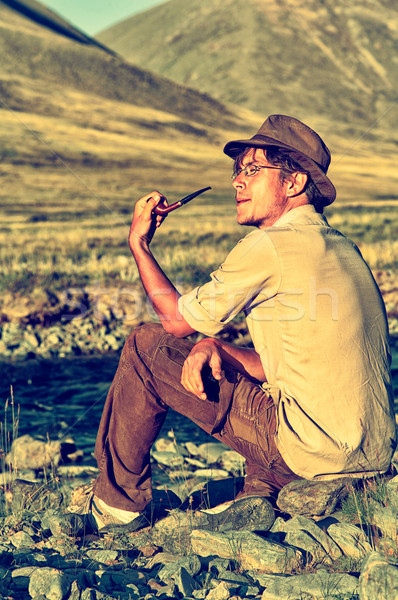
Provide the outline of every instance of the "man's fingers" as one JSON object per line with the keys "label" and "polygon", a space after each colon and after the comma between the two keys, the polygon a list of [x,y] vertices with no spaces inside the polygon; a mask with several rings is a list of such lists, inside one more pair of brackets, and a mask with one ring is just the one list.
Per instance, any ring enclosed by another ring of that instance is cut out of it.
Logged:
{"label": "man's fingers", "polygon": [[221,357],[218,355],[213,355],[211,360],[209,364],[210,368],[211,368],[213,377],[218,380],[221,379],[222,375],[222,364]]}
{"label": "man's fingers", "polygon": [[206,399],[206,395],[204,392],[204,388],[202,379],[201,374],[201,368],[203,367],[196,364],[192,364],[191,357],[188,357],[184,363],[182,371],[181,382],[183,386],[188,392],[192,393],[202,399]]}

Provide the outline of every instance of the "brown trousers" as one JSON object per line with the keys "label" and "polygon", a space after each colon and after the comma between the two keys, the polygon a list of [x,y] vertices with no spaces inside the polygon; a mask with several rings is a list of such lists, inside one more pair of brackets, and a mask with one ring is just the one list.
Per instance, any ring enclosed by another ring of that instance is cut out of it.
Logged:
{"label": "brown trousers", "polygon": [[193,345],[189,340],[177,338],[165,332],[161,325],[151,324],[139,327],[127,338],[114,379],[108,394],[99,428],[95,449],[95,454],[100,472],[94,487],[95,494],[111,506],[125,510],[142,511],[152,498],[150,456],[150,450],[164,422],[169,407],[186,416],[205,431],[246,458],[246,473],[243,495],[273,496],[291,480],[299,478],[285,464],[275,444],[276,428],[276,407],[272,398],[256,384],[235,371],[224,371],[222,381],[217,382],[204,374],[205,389],[208,397],[205,401],[186,391],[180,383],[182,366]]}

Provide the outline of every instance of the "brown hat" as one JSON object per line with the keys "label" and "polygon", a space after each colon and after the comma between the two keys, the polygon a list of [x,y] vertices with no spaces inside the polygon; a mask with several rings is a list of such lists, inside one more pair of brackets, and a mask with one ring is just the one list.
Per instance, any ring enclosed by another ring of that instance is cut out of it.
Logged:
{"label": "brown hat", "polygon": [[262,148],[269,146],[279,147],[287,151],[298,164],[310,174],[313,182],[325,199],[324,205],[332,204],[336,196],[336,190],[326,174],[331,158],[329,150],[317,133],[297,119],[282,115],[271,115],[266,120],[255,135],[251,139],[232,141],[226,144],[223,151],[233,159],[247,147]]}

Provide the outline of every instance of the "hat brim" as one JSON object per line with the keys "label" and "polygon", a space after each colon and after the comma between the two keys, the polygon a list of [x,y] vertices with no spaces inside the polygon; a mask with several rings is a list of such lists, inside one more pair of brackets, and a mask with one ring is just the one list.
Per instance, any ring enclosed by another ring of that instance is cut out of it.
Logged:
{"label": "hat brim", "polygon": [[330,204],[336,199],[336,191],[334,186],[322,169],[319,164],[306,155],[299,152],[291,146],[273,138],[261,135],[256,135],[249,139],[233,141],[227,143],[224,148],[224,153],[228,155],[230,158],[235,159],[244,149],[249,147],[258,148],[266,148],[267,146],[278,147],[288,152],[297,163],[311,175],[313,182],[325,200],[324,203],[325,206]]}

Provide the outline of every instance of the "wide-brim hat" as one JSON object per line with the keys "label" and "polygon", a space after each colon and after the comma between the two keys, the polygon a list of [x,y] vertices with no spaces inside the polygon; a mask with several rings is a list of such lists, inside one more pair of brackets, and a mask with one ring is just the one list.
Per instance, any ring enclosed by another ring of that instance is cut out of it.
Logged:
{"label": "wide-brim hat", "polygon": [[291,156],[303,169],[309,173],[315,185],[324,198],[324,204],[329,205],[335,200],[336,194],[335,187],[326,175],[331,159],[330,151],[317,133],[297,119],[283,115],[270,115],[251,139],[239,140],[228,142],[224,148],[224,152],[232,158],[236,158],[246,147],[261,148],[266,148],[267,146],[278,147],[288,152]]}

